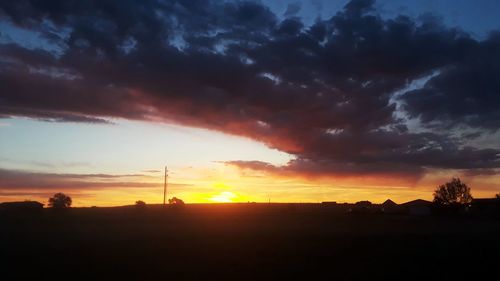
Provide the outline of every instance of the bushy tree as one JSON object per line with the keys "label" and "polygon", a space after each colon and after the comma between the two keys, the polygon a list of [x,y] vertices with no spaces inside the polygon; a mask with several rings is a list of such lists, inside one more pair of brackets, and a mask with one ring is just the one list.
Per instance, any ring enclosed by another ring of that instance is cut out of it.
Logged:
{"label": "bushy tree", "polygon": [[185,204],[183,200],[176,197],[174,197],[168,200],[169,205],[170,204],[175,205],[179,205],[181,206]]}
{"label": "bushy tree", "polygon": [[472,201],[472,196],[470,192],[470,188],[458,178],[454,178],[449,182],[441,185],[435,190],[434,195],[434,202],[441,205],[454,205],[467,204]]}
{"label": "bushy tree", "polygon": [[140,200],[139,200],[135,202],[135,206],[138,208],[142,208],[141,209],[146,207],[146,203],[144,201]]}
{"label": "bushy tree", "polygon": [[500,201],[500,193],[498,194],[496,194],[496,199],[499,199]]}
{"label": "bushy tree", "polygon": [[72,201],[71,197],[68,196],[63,193],[55,193],[53,197],[49,198],[49,202],[48,205],[53,208],[58,209],[62,209],[71,207]]}

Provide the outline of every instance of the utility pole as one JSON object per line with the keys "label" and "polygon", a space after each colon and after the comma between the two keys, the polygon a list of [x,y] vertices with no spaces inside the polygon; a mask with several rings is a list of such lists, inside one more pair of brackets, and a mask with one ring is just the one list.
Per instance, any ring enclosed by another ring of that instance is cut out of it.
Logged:
{"label": "utility pole", "polygon": [[168,170],[166,165],[165,167],[164,182],[164,184],[163,205],[167,204],[166,203],[167,186],[167,181],[168,173],[167,175]]}

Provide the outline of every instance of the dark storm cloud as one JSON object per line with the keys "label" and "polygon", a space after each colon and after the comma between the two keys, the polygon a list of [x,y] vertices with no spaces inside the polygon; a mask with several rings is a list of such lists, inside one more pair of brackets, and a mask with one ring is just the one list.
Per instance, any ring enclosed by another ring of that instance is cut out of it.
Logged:
{"label": "dark storm cloud", "polygon": [[452,127],[458,125],[465,125],[475,128],[482,128],[496,131],[500,126],[500,79],[500,34],[492,34],[488,39],[481,42],[468,42],[468,47],[473,51],[467,53],[459,59],[441,69],[441,74],[429,80],[423,88],[405,93],[401,98],[406,104],[405,108],[412,117],[420,117],[423,122],[427,124],[440,127],[445,126]]}
{"label": "dark storm cloud", "polygon": [[[30,48],[7,42],[0,47],[0,116],[21,116],[58,121],[105,122],[106,117],[161,121],[167,120],[190,126],[201,127],[249,137],[296,156],[283,170],[314,175],[379,173],[421,176],[427,168],[471,169],[492,169],[500,166],[498,150],[470,146],[467,141],[441,129],[467,126],[480,131],[498,129],[499,88],[498,84],[500,43],[496,34],[481,42],[458,30],[445,27],[434,17],[424,17],[418,22],[404,16],[384,20],[377,15],[371,0],[353,0],[331,19],[318,20],[310,27],[294,16],[281,20],[266,7],[256,2],[186,1],[50,1],[22,0],[1,2],[0,18],[38,34],[63,49],[60,54],[47,48]],[[411,132],[396,112],[396,105],[391,99],[396,91],[406,88],[410,82],[437,72],[422,88],[403,93],[399,98],[408,117],[420,118],[423,126],[429,128],[426,133]],[[272,171],[272,166],[238,162],[234,164]]]}

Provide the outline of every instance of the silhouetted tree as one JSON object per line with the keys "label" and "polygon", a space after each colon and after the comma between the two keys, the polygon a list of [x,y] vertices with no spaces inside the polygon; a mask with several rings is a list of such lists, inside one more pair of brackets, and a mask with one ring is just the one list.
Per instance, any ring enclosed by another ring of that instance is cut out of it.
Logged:
{"label": "silhouetted tree", "polygon": [[371,207],[372,203],[370,201],[364,200],[366,201],[359,201],[355,203],[355,206],[366,207]]}
{"label": "silhouetted tree", "polygon": [[366,214],[370,213],[372,205],[373,204],[369,201],[358,201],[360,202],[356,202],[348,211],[349,213],[356,214]]}
{"label": "silhouetted tree", "polygon": [[135,206],[138,208],[144,208],[146,207],[146,203],[144,202],[145,201],[139,200],[135,202]]}
{"label": "silhouetted tree", "polygon": [[433,202],[442,205],[456,205],[467,204],[472,201],[472,196],[470,192],[470,188],[458,178],[454,178],[449,182],[440,186],[435,190],[434,194],[434,198]]}
{"label": "silhouetted tree", "polygon": [[168,200],[169,205],[170,204],[175,205],[179,205],[181,206],[185,204],[183,200],[176,197],[174,197]]}
{"label": "silhouetted tree", "polygon": [[496,199],[499,199],[500,201],[500,193],[498,194],[496,194]]}
{"label": "silhouetted tree", "polygon": [[71,197],[68,196],[63,193],[55,193],[53,197],[49,198],[49,202],[48,205],[53,208],[58,209],[62,209],[71,207],[72,201]]}

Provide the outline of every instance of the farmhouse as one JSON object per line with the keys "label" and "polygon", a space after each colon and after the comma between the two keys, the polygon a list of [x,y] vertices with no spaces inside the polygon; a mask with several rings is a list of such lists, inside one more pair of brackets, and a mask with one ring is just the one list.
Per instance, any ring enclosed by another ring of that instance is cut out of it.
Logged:
{"label": "farmhouse", "polygon": [[412,215],[430,215],[431,213],[431,208],[432,202],[421,199],[411,201],[401,204],[401,206],[405,213]]}
{"label": "farmhouse", "polygon": [[385,202],[380,205],[380,209],[382,213],[389,214],[393,214],[400,213],[401,211],[401,207],[393,201],[391,199],[387,199]]}
{"label": "farmhouse", "polygon": [[500,199],[494,198],[476,198],[478,199],[473,199],[471,203],[470,210],[473,214],[480,215],[485,215],[500,214]]}
{"label": "farmhouse", "polygon": [[43,209],[44,204],[41,203],[36,201],[21,201],[19,202],[8,202],[0,203],[0,212],[3,213],[18,213],[25,214],[38,213],[42,211]]}

